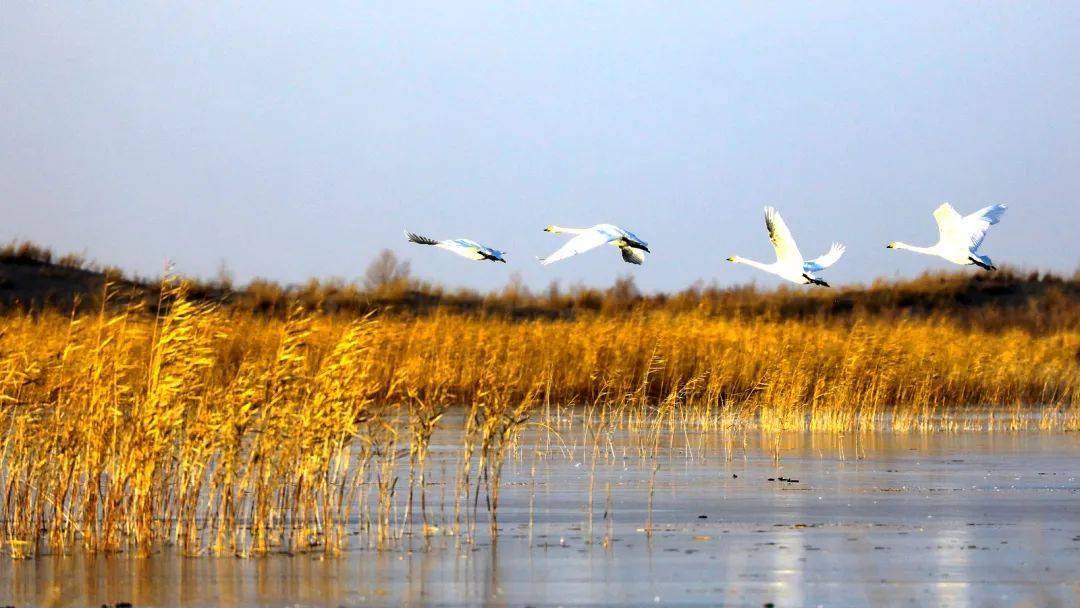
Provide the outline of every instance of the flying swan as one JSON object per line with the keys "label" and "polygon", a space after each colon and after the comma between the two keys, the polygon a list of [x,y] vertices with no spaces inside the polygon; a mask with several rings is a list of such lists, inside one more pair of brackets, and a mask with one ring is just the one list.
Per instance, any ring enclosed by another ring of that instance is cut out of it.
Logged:
{"label": "flying swan", "polygon": [[423,245],[430,245],[447,250],[460,256],[473,260],[489,260],[495,262],[507,262],[504,258],[505,252],[483,245],[472,240],[463,238],[443,240],[435,240],[405,231],[406,236],[410,242]]}
{"label": "flying swan", "polygon": [[988,271],[996,269],[990,257],[976,253],[982,242],[990,226],[998,223],[1008,207],[1003,204],[993,205],[985,207],[965,216],[961,216],[949,203],[943,203],[932,213],[938,225],[939,239],[937,243],[928,247],[916,246],[894,241],[885,246],[890,249],[904,249],[920,253],[937,256],[958,265],[975,265]]}
{"label": "flying swan", "polygon": [[778,212],[773,207],[765,207],[766,227],[777,257],[775,262],[768,264],[735,256],[727,258],[730,262],[746,264],[798,284],[813,284],[829,288],[828,282],[815,277],[812,273],[818,272],[834,264],[844,254],[845,246],[834,242],[828,252],[816,259],[805,261],[784,221]]}
{"label": "flying swan", "polygon": [[563,246],[547,257],[538,258],[544,266],[596,248],[607,243],[620,248],[623,260],[629,263],[638,265],[642,264],[645,258],[645,253],[651,253],[646,242],[631,232],[611,224],[598,224],[590,228],[565,228],[553,225],[547,227],[543,231],[555,234],[571,234],[576,235]]}

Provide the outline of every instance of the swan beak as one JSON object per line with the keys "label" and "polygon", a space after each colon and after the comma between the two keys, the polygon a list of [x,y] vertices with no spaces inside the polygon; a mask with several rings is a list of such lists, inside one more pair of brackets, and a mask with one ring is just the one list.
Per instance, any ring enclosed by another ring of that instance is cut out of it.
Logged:
{"label": "swan beak", "polygon": [[733,256],[726,258],[728,262],[735,262],[735,257]]}
{"label": "swan beak", "polygon": [[894,247],[895,246],[891,243],[890,243],[886,245],[887,250],[888,249],[893,249]]}
{"label": "swan beak", "polygon": [[548,227],[546,227],[542,230],[545,232],[552,232],[552,230],[550,226]]}

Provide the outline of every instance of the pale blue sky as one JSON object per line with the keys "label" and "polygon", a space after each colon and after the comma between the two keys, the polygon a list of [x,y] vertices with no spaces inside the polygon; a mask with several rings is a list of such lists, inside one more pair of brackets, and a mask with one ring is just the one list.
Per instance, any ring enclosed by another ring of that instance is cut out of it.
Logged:
{"label": "pale blue sky", "polygon": [[[224,259],[241,282],[258,275],[288,282],[314,276],[356,278],[377,251],[387,246],[411,259],[415,274],[453,286],[498,287],[516,270],[535,288],[554,280],[602,285],[629,271],[646,290],[682,288],[695,280],[776,285],[776,279],[723,261],[730,253],[765,260],[772,255],[760,214],[765,203],[779,207],[807,256],[818,255],[835,239],[849,244],[848,254],[824,276],[836,284],[947,267],[943,261],[883,248],[890,239],[928,245],[937,236],[930,211],[946,199],[963,212],[1000,201],[1011,208],[983,245],[995,262],[1072,272],[1080,260],[1080,4],[1070,2],[1008,3],[399,3],[209,3],[9,2],[0,6],[0,240],[27,238],[144,274],[157,274],[167,256],[185,273],[210,277]],[[555,250],[563,240],[540,231],[546,225],[586,226],[600,222],[621,224],[650,242],[654,253],[641,268],[625,264],[613,248],[541,268],[533,258]],[[404,242],[403,228],[438,238],[465,236],[508,251],[509,264],[474,263]]]}

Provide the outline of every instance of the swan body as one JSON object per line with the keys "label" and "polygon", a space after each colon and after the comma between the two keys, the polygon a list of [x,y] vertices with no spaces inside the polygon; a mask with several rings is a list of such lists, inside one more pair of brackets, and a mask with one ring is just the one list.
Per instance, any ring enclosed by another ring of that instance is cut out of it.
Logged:
{"label": "swan body", "polygon": [[461,238],[442,240],[435,240],[405,231],[406,236],[410,242],[418,244],[435,246],[471,260],[485,260],[506,263],[504,258],[505,252],[483,245],[473,240]]}
{"label": "swan body", "polygon": [[845,246],[834,242],[828,252],[817,258],[810,260],[804,260],[786,224],[778,212],[773,207],[765,207],[765,221],[767,230],[778,260],[771,263],[764,263],[736,256],[729,257],[728,261],[745,264],[780,277],[791,282],[799,284],[812,284],[829,288],[829,283],[816,277],[814,273],[819,272],[832,265],[844,254]]}
{"label": "swan body", "polygon": [[571,234],[575,236],[563,246],[547,257],[538,258],[544,266],[596,248],[602,245],[609,244],[619,248],[621,252],[623,260],[629,263],[638,265],[642,264],[645,258],[645,253],[651,253],[646,242],[632,232],[611,224],[598,224],[589,228],[566,228],[552,225],[543,230],[554,234]]}
{"label": "swan body", "polygon": [[907,250],[919,253],[936,256],[958,265],[975,265],[988,271],[997,269],[990,257],[976,253],[991,226],[998,223],[1008,207],[1003,204],[987,206],[963,217],[948,203],[942,203],[933,213],[939,232],[939,241],[930,247],[922,247],[894,241],[888,244],[886,248]]}

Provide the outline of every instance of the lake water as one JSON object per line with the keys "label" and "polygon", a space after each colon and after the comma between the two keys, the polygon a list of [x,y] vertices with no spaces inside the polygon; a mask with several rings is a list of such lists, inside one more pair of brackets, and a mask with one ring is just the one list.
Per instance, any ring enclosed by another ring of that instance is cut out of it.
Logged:
{"label": "lake water", "polygon": [[[0,562],[0,605],[87,606],[127,602],[137,606],[207,605],[322,606],[381,605],[631,605],[860,606],[872,605],[1009,606],[1080,606],[1080,433],[1036,433],[879,434],[841,437],[805,434],[782,437],[779,463],[773,461],[774,438],[752,434],[729,441],[718,435],[663,437],[658,458],[641,458],[624,435],[616,434],[596,462],[578,446],[571,453],[533,431],[504,469],[497,541],[493,542],[481,517],[472,543],[459,535],[407,536],[383,550],[356,546],[340,558],[323,558],[321,554],[273,555],[259,558],[183,557],[167,549],[142,559],[126,554],[93,557],[79,554]],[[445,523],[448,509],[438,471],[455,468],[456,446],[435,445],[429,465],[434,481],[427,491],[433,519]],[[560,438],[572,447],[573,429]],[[594,491],[590,525],[589,485]]]}

